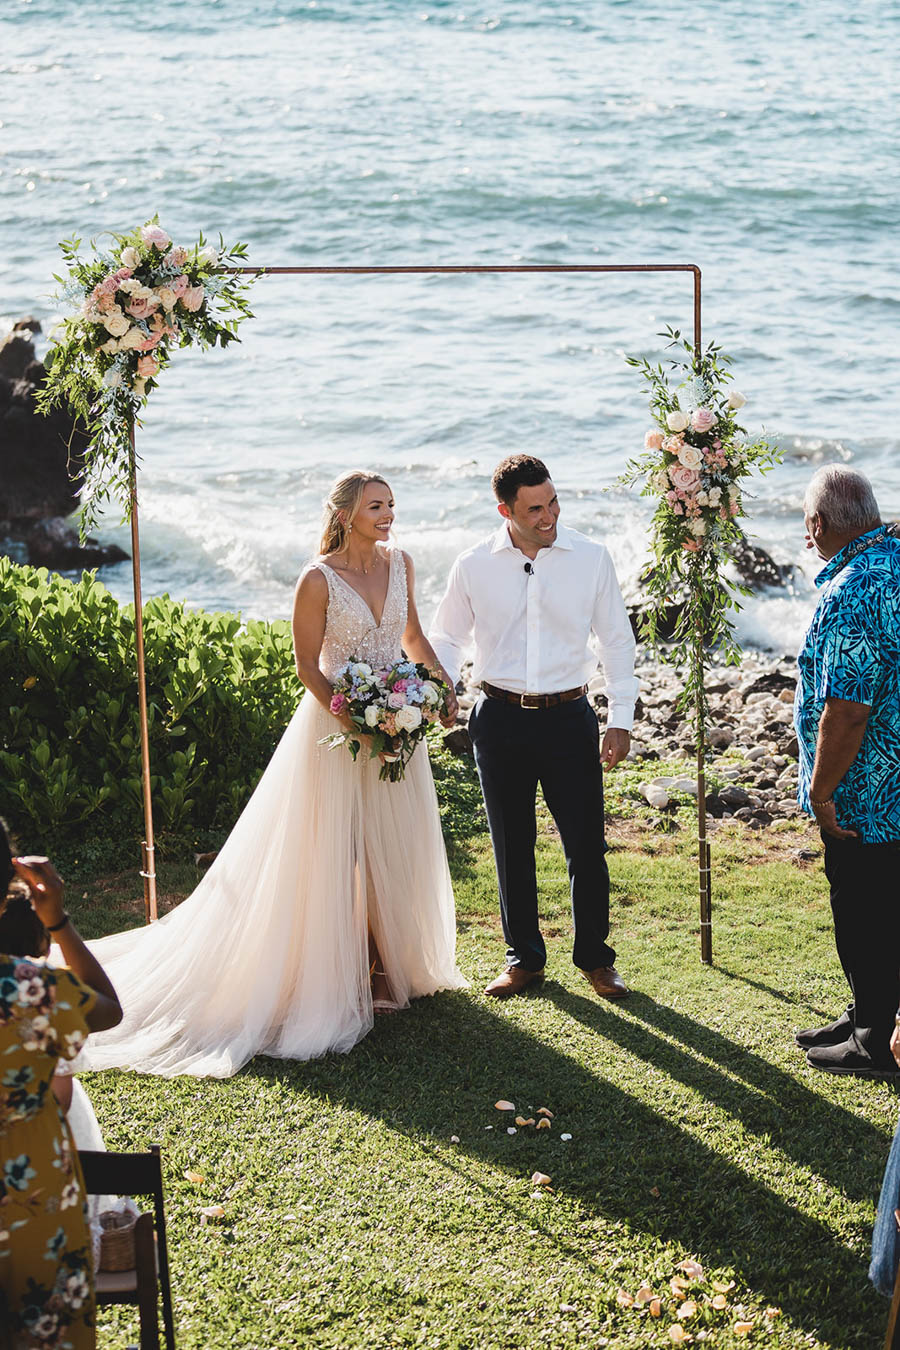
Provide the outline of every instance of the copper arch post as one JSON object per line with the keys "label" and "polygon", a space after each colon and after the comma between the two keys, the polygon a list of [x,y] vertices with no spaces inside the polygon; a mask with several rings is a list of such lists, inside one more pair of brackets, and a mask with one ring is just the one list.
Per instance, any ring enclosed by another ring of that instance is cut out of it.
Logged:
{"label": "copper arch post", "polygon": [[[221,269],[231,274],[283,276],[340,275],[357,276],[526,274],[575,274],[690,273],[693,278],[693,344],[695,360],[699,361],[701,338],[701,270],[697,265],[674,263],[646,264],[542,264],[347,266],[243,266]],[[141,602],[137,493],[134,448],[134,431],[132,426],[131,485],[131,510],[135,612],[145,834],[142,848],[145,912],[147,923],[157,918],[155,854],[150,783],[149,740]],[[711,920],[711,881],[710,848],[706,833],[705,777],[704,748],[701,737],[697,747],[698,818],[698,850],[701,958],[706,963],[712,963]]]}

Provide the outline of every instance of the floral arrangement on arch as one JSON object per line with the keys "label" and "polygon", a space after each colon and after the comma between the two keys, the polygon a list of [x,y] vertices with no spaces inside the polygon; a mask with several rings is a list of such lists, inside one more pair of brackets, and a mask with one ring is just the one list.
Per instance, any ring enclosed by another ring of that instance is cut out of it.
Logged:
{"label": "floral arrangement on arch", "polygon": [[238,325],[252,315],[244,295],[255,278],[226,273],[222,263],[246,260],[246,246],[239,243],[227,249],[221,237],[218,249],[201,238],[192,246],[175,244],[156,218],[128,234],[111,234],[112,245],[87,261],[78,256],[82,241],[76,237],[59,244],[69,270],[55,279],[62,287],[58,298],[76,309],[53,334],[47,359],[48,376],[38,395],[39,410],[65,403],[85,422],[90,440],[84,456],[83,532],[95,521],[100,502],[113,495],[129,511],[131,431],[162,370],[169,364],[173,349],[195,345],[206,348],[238,340]]}
{"label": "floral arrangement on arch", "polygon": [[649,532],[653,560],[642,576],[642,586],[651,601],[642,620],[642,636],[659,650],[658,618],[674,602],[683,600],[672,636],[672,648],[661,653],[686,675],[679,707],[684,711],[691,709],[698,746],[704,745],[707,711],[703,673],[713,650],[728,663],[738,663],[741,651],[734,637],[732,612],[740,609],[740,597],[749,591],[726,571],[729,554],[747,538],[739,522],[745,513],[746,481],[754,471],[766,472],[781,460],[776,450],[763,438],[750,441],[736,417],[747,399],[732,387],[731,360],[715,343],[698,352],[678,331],[668,327],[663,335],[683,354],[654,366],[645,359],[627,358],[628,364],[640,369],[650,391],[650,410],[656,425],[645,433],[644,455],[630,461],[618,483],[625,486],[643,480],[642,494],[657,501]]}
{"label": "floral arrangement on arch", "polygon": [[[399,781],[405,776],[405,768],[418,743],[446,709],[448,687],[424,665],[402,660],[390,668],[376,670],[368,663],[353,659],[338,670],[330,706],[333,714],[346,713],[358,731],[358,736],[368,738],[371,759],[381,754],[384,760],[379,774],[380,780]],[[338,732],[325,737],[324,742],[334,747],[345,743],[355,761],[362,742],[348,732]]]}

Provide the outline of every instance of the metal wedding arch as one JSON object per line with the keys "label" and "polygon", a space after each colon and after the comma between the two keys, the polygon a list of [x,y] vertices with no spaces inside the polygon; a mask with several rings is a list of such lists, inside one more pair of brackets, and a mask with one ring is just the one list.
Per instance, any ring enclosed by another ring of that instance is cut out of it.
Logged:
{"label": "metal wedding arch", "polygon": [[[358,276],[490,274],[575,274],[688,273],[693,279],[693,345],[695,356],[699,356],[701,339],[701,271],[697,265],[680,263],[653,264],[507,264],[485,265],[321,266],[245,266],[223,268],[228,273],[261,276],[353,275]],[[155,851],[150,774],[149,734],[143,634],[137,485],[134,427],[132,423],[129,481],[136,648],[141,750],[141,774],[145,837],[142,843],[142,869],[146,923],[158,918],[156,882]],[[698,872],[701,960],[709,965],[712,961],[710,847],[706,832],[705,775],[704,746],[697,745],[697,818]]]}

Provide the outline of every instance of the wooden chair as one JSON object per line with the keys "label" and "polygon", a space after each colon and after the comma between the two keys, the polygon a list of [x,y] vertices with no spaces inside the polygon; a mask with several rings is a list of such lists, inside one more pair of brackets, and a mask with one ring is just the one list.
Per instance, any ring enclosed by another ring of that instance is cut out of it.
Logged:
{"label": "wooden chair", "polygon": [[167,1350],[175,1350],[174,1327],[169,1273],[159,1145],[153,1145],[147,1153],[120,1153],[96,1151],[79,1151],[86,1191],[90,1194],[152,1197],[154,1214],[142,1214],[135,1225],[135,1270],[120,1272],[100,1272],[96,1278],[97,1304],[134,1303],[138,1305],[140,1321],[140,1350],[159,1350],[158,1292],[162,1301],[164,1333]]}

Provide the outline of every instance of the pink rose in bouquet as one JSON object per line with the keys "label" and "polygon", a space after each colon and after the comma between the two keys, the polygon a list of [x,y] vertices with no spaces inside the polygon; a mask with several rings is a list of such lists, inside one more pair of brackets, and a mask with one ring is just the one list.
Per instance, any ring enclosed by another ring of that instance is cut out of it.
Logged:
{"label": "pink rose in bouquet", "polygon": [[691,426],[699,435],[707,432],[713,428],[717,423],[717,416],[710,408],[704,407],[700,407],[695,409],[691,416]]}
{"label": "pink rose in bouquet", "polygon": [[689,468],[679,463],[669,468],[669,477],[674,487],[682,492],[692,493],[698,489],[700,484],[700,475],[696,469]]}
{"label": "pink rose in bouquet", "polygon": [[153,224],[148,224],[141,228],[141,238],[144,244],[150,247],[154,247],[162,251],[168,248],[172,242],[170,237],[161,226]]}

